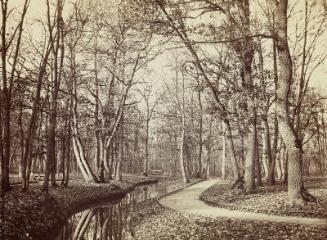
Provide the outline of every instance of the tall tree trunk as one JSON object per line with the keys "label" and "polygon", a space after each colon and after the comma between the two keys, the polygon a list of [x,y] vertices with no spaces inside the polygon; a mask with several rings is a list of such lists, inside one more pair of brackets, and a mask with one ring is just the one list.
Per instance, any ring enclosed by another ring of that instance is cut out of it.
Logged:
{"label": "tall tree trunk", "polygon": [[222,146],[221,159],[221,177],[222,179],[226,179],[226,134],[225,132],[222,136],[222,144],[221,142]]}
{"label": "tall tree trunk", "polygon": [[98,40],[97,36],[98,38],[97,32],[95,37],[94,56],[94,75],[95,83],[94,81],[95,95],[94,94],[95,102],[95,110],[94,114],[95,138],[95,155],[94,162],[95,168],[98,174],[100,181],[104,181],[103,176],[101,165],[101,156],[103,153],[102,144],[101,137],[102,139],[101,128],[101,123],[99,117],[99,107],[100,103],[99,96],[99,89],[98,68]]}
{"label": "tall tree trunk", "polygon": [[[47,11],[48,17],[48,23],[50,38],[50,43],[53,54],[53,79],[51,95],[50,112],[48,132],[47,147],[47,167],[45,173],[43,185],[43,191],[48,191],[49,174],[51,178],[51,184],[53,187],[57,187],[56,180],[57,163],[56,144],[56,137],[57,115],[58,96],[63,65],[64,52],[64,45],[62,25],[62,0],[58,0],[56,5],[57,9],[56,27],[56,39],[53,38],[53,29],[51,25],[50,14],[50,9],[49,2],[47,2],[48,7]],[[60,57],[58,56],[60,51]]]}
{"label": "tall tree trunk", "polygon": [[[279,150],[276,155],[275,161],[276,163],[276,167],[277,179],[282,179],[282,164],[283,160],[282,157],[283,159],[282,153],[283,155],[282,149],[282,145],[281,147],[280,145]],[[281,145],[281,143],[278,144]]]}
{"label": "tall tree trunk", "polygon": [[[271,169],[275,167],[275,163],[277,160],[278,143],[279,135],[279,131],[278,118],[277,114],[276,105],[274,111],[274,132],[273,145],[271,151],[272,158],[273,164],[271,167]],[[274,80],[275,96],[276,100],[278,96],[277,96],[278,76],[277,56],[277,48],[276,41],[277,40],[273,39],[273,52],[274,72]],[[275,183],[274,174],[274,172],[271,173],[270,183],[273,184]]]}
{"label": "tall tree trunk", "polygon": [[254,122],[249,125],[248,127],[248,131],[246,134],[247,143],[246,146],[246,155],[244,171],[245,188],[246,192],[252,192],[255,188],[255,172],[256,142],[256,122],[255,124],[256,118],[256,110],[254,106],[251,106],[250,115],[254,117],[250,119]]}
{"label": "tall tree trunk", "polygon": [[264,118],[266,119],[263,119],[265,135],[266,157],[267,155],[268,161],[268,169],[267,175],[268,173],[268,182],[270,185],[274,185],[275,183],[275,160],[272,155],[271,143],[269,126],[268,122],[268,118]]}
{"label": "tall tree trunk", "polygon": [[124,158],[124,134],[123,127],[124,129],[123,123],[121,123],[120,128],[120,132],[118,140],[119,142],[119,147],[118,149],[119,153],[119,157],[117,159],[116,169],[115,174],[115,178],[117,181],[121,181],[122,179],[122,165]]}
{"label": "tall tree trunk", "polygon": [[231,123],[227,120],[224,121],[225,127],[226,129],[227,127],[227,139],[228,143],[229,153],[231,159],[232,165],[233,179],[235,183],[241,177],[240,172],[239,166],[237,160],[234,143],[233,140],[232,130],[230,124]]}
{"label": "tall tree trunk", "polygon": [[98,180],[96,176],[91,169],[89,164],[86,159],[83,145],[79,137],[78,128],[78,121],[77,104],[77,100],[76,79],[74,79],[73,88],[74,95],[72,115],[72,122],[71,124],[73,133],[72,137],[73,149],[77,164],[86,182],[98,182]]}
{"label": "tall tree trunk", "polygon": [[263,167],[265,175],[265,178],[268,178],[268,167],[267,150],[267,146],[266,135],[267,133],[265,128],[265,124],[263,122],[262,126],[263,124],[262,137],[262,159]]}
{"label": "tall tree trunk", "polygon": [[278,121],[282,138],[286,146],[288,154],[288,193],[289,203],[292,205],[303,205],[306,200],[312,200],[312,195],[309,195],[304,188],[301,169],[302,153],[303,155],[301,144],[295,132],[290,119],[289,104],[289,92],[293,79],[292,60],[290,54],[288,43],[287,24],[287,12],[288,0],[282,0],[278,1],[271,0],[275,16],[275,29],[273,33],[274,38],[277,40],[277,48],[279,64],[279,81],[277,91],[276,108],[278,116]]}
{"label": "tall tree trunk", "polygon": [[[8,10],[8,1],[1,0],[1,14],[2,18],[1,31],[1,69],[2,85],[0,89],[1,94],[0,99],[0,147],[0,153],[1,187],[2,193],[11,190],[9,178],[10,170],[11,146],[11,115],[12,93],[16,68],[19,56],[24,22],[28,6],[29,0],[24,1],[19,23],[12,36],[7,30],[7,26],[8,18],[12,10]],[[10,53],[11,63],[11,68],[10,71],[7,67],[8,57],[9,59],[8,50],[10,45],[14,39],[16,34],[15,46]],[[11,72],[9,76],[7,76],[7,72]]]}
{"label": "tall tree trunk", "polygon": [[7,47],[6,49],[7,43],[6,39],[7,17],[7,10],[8,8],[7,1],[5,2],[1,1],[2,24],[1,35],[1,66],[2,76],[1,97],[0,95],[1,103],[0,107],[1,137],[0,141],[1,143],[1,189],[3,193],[11,189],[9,179],[9,168],[10,146],[11,141],[10,134],[10,130],[11,126],[10,121],[10,117],[11,113],[10,108],[11,101],[8,87],[7,70]]}
{"label": "tall tree trunk", "polygon": [[66,187],[68,186],[69,176],[70,166],[71,146],[71,99],[68,99],[67,104],[66,112],[67,116],[65,119],[65,126],[63,136],[63,161],[62,172],[63,176],[61,184],[62,186]]}
{"label": "tall tree trunk", "polygon": [[239,22],[237,23],[234,18],[232,18],[230,10],[226,11],[227,17],[230,27],[235,28],[241,28],[241,33],[243,39],[233,45],[235,53],[237,53],[241,63],[242,63],[242,68],[243,90],[246,97],[247,106],[248,122],[248,126],[246,126],[245,131],[246,144],[245,145],[246,151],[244,171],[245,189],[248,193],[255,189],[255,160],[256,124],[256,120],[257,116],[253,93],[254,88],[252,76],[252,64],[254,53],[254,47],[253,38],[249,36],[251,36],[251,28],[250,7],[249,0],[244,0],[235,2],[235,6],[238,10],[239,16]]}
{"label": "tall tree trunk", "polygon": [[40,64],[37,82],[35,99],[34,99],[31,116],[29,123],[28,129],[27,130],[25,142],[24,153],[22,157],[21,162],[22,186],[22,190],[27,192],[29,184],[29,180],[27,170],[28,172],[28,166],[32,160],[31,159],[31,152],[33,148],[33,140],[36,133],[36,128],[39,111],[41,98],[41,94],[42,82],[46,71],[46,67],[51,51],[51,47],[50,49],[49,45],[44,56]]}
{"label": "tall tree trunk", "polygon": [[[24,137],[23,119],[23,95],[21,95],[19,101],[19,108],[18,125],[19,130],[20,144],[20,159],[23,159],[24,151],[24,143],[25,135]],[[22,173],[21,170],[22,166],[22,162],[21,161],[17,164],[19,165],[18,172],[19,170],[19,177],[22,177]],[[18,88],[20,88],[20,85],[18,85]],[[0,113],[0,117],[1,119],[1,115]],[[0,128],[1,130],[1,125]],[[0,111],[1,113],[1,109]]]}
{"label": "tall tree trunk", "polygon": [[280,151],[279,155],[280,167],[281,177],[280,175],[280,180],[283,180],[285,175],[285,169],[284,165],[285,167],[286,157],[286,150],[283,143],[282,142],[281,140],[280,143]]}
{"label": "tall tree trunk", "polygon": [[[270,135],[269,120],[268,115],[269,117],[269,107],[270,103],[269,96],[267,92],[267,83],[265,82],[264,67],[264,62],[261,38],[258,46],[259,54],[259,60],[260,74],[261,86],[265,103],[266,105],[264,108],[263,123],[263,163],[265,168],[265,172],[267,176],[268,182],[268,183],[272,185],[275,184],[275,179],[274,175],[275,167],[275,160],[273,156],[272,155],[271,142]],[[277,71],[276,60],[275,47],[274,49],[274,68],[275,74]],[[276,79],[275,77],[275,85],[277,84]]]}
{"label": "tall tree trunk", "polygon": [[199,89],[198,92],[199,111],[199,145],[198,162],[198,170],[197,177],[201,177],[202,161],[202,156],[203,142],[202,138],[203,132],[203,109],[201,95],[201,89]]}
{"label": "tall tree trunk", "polygon": [[149,123],[150,119],[148,117],[150,116],[147,116],[146,123],[146,129],[145,146],[145,157],[144,161],[143,174],[144,176],[148,176],[149,154]]}
{"label": "tall tree trunk", "polygon": [[255,130],[255,131],[256,135],[255,152],[256,150],[255,165],[256,175],[257,183],[256,181],[257,185],[257,186],[261,186],[263,185],[262,180],[261,167],[259,150],[258,133],[257,135],[258,131],[257,127]]}
{"label": "tall tree trunk", "polygon": [[209,131],[207,145],[207,153],[206,170],[206,178],[209,178],[210,176],[211,157],[212,143],[212,128],[213,118],[211,115],[209,126]]}
{"label": "tall tree trunk", "polygon": [[183,126],[182,131],[180,145],[180,162],[182,174],[183,179],[184,183],[189,183],[189,178],[188,180],[186,165],[185,161],[186,161],[184,156],[185,150],[185,129]]}

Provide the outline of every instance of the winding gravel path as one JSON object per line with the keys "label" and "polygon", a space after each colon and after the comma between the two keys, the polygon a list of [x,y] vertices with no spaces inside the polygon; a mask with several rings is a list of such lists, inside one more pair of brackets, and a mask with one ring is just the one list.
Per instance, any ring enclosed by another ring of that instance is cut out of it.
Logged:
{"label": "winding gravel path", "polygon": [[313,225],[318,225],[327,226],[327,219],[313,218],[308,218],[285,216],[280,216],[257,213],[238,211],[230,210],[222,208],[213,207],[208,205],[199,199],[202,192],[222,180],[216,179],[210,179],[193,185],[182,190],[171,194],[159,200],[161,204],[177,211],[188,213],[195,214],[208,217],[223,217],[239,219],[246,220],[250,220],[267,222],[288,223],[294,224]]}

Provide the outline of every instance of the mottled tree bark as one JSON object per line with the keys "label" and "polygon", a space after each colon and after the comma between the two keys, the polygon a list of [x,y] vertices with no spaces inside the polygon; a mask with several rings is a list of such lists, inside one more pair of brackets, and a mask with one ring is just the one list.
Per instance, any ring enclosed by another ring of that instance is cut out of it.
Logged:
{"label": "mottled tree bark", "polygon": [[288,155],[288,197],[290,205],[303,205],[306,200],[313,200],[312,195],[309,194],[304,188],[301,169],[302,153],[303,155],[301,144],[290,120],[289,103],[289,92],[293,79],[292,73],[293,73],[292,67],[293,67],[288,43],[287,24],[287,14],[288,0],[282,0],[278,1],[274,0],[270,0],[272,7],[273,7],[275,28],[273,32],[273,35],[276,40],[276,45],[278,54],[279,70],[279,80],[276,94],[278,95],[275,103],[281,135],[284,143],[285,143]]}

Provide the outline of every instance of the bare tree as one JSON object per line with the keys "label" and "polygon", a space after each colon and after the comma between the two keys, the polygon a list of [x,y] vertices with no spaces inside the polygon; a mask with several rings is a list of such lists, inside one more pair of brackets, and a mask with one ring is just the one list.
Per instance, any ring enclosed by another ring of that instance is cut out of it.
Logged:
{"label": "bare tree", "polygon": [[139,92],[143,99],[145,104],[146,113],[145,115],[146,127],[145,146],[145,157],[144,161],[143,174],[148,177],[149,157],[149,132],[150,122],[153,116],[154,111],[156,107],[160,100],[160,95],[155,97],[155,99],[150,99],[153,94],[153,85],[151,84],[152,85],[147,84],[144,90],[144,91],[139,90]]}
{"label": "bare tree", "polygon": [[48,132],[47,147],[47,158],[45,174],[43,185],[43,191],[48,191],[49,178],[51,175],[51,184],[53,187],[57,187],[56,180],[56,139],[57,113],[58,103],[58,95],[61,79],[63,67],[64,53],[64,40],[63,21],[62,17],[63,1],[61,0],[57,0],[56,5],[55,24],[53,24],[56,28],[56,33],[53,32],[54,28],[51,23],[50,4],[47,0],[47,17],[49,34],[50,42],[50,46],[52,51],[53,63],[52,69],[53,73],[51,91],[50,111]]}
{"label": "bare tree", "polygon": [[[1,186],[3,193],[11,189],[9,179],[9,165],[11,153],[11,115],[12,93],[17,65],[19,61],[20,51],[23,29],[24,22],[28,7],[30,1],[25,0],[19,22],[11,35],[7,30],[8,18],[12,10],[8,9],[8,0],[1,0],[1,16],[2,20],[1,33],[1,66],[2,86],[0,100],[1,98],[0,106],[1,104],[0,115],[0,126],[1,132],[0,147],[1,169]],[[7,62],[11,61],[11,70],[9,67]],[[12,47],[13,56],[8,50]]]}

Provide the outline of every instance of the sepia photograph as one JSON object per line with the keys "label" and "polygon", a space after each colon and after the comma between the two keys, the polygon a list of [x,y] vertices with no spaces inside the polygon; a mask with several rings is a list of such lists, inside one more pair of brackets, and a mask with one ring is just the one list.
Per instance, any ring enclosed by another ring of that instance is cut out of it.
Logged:
{"label": "sepia photograph", "polygon": [[327,0],[0,0],[0,240],[327,240]]}

